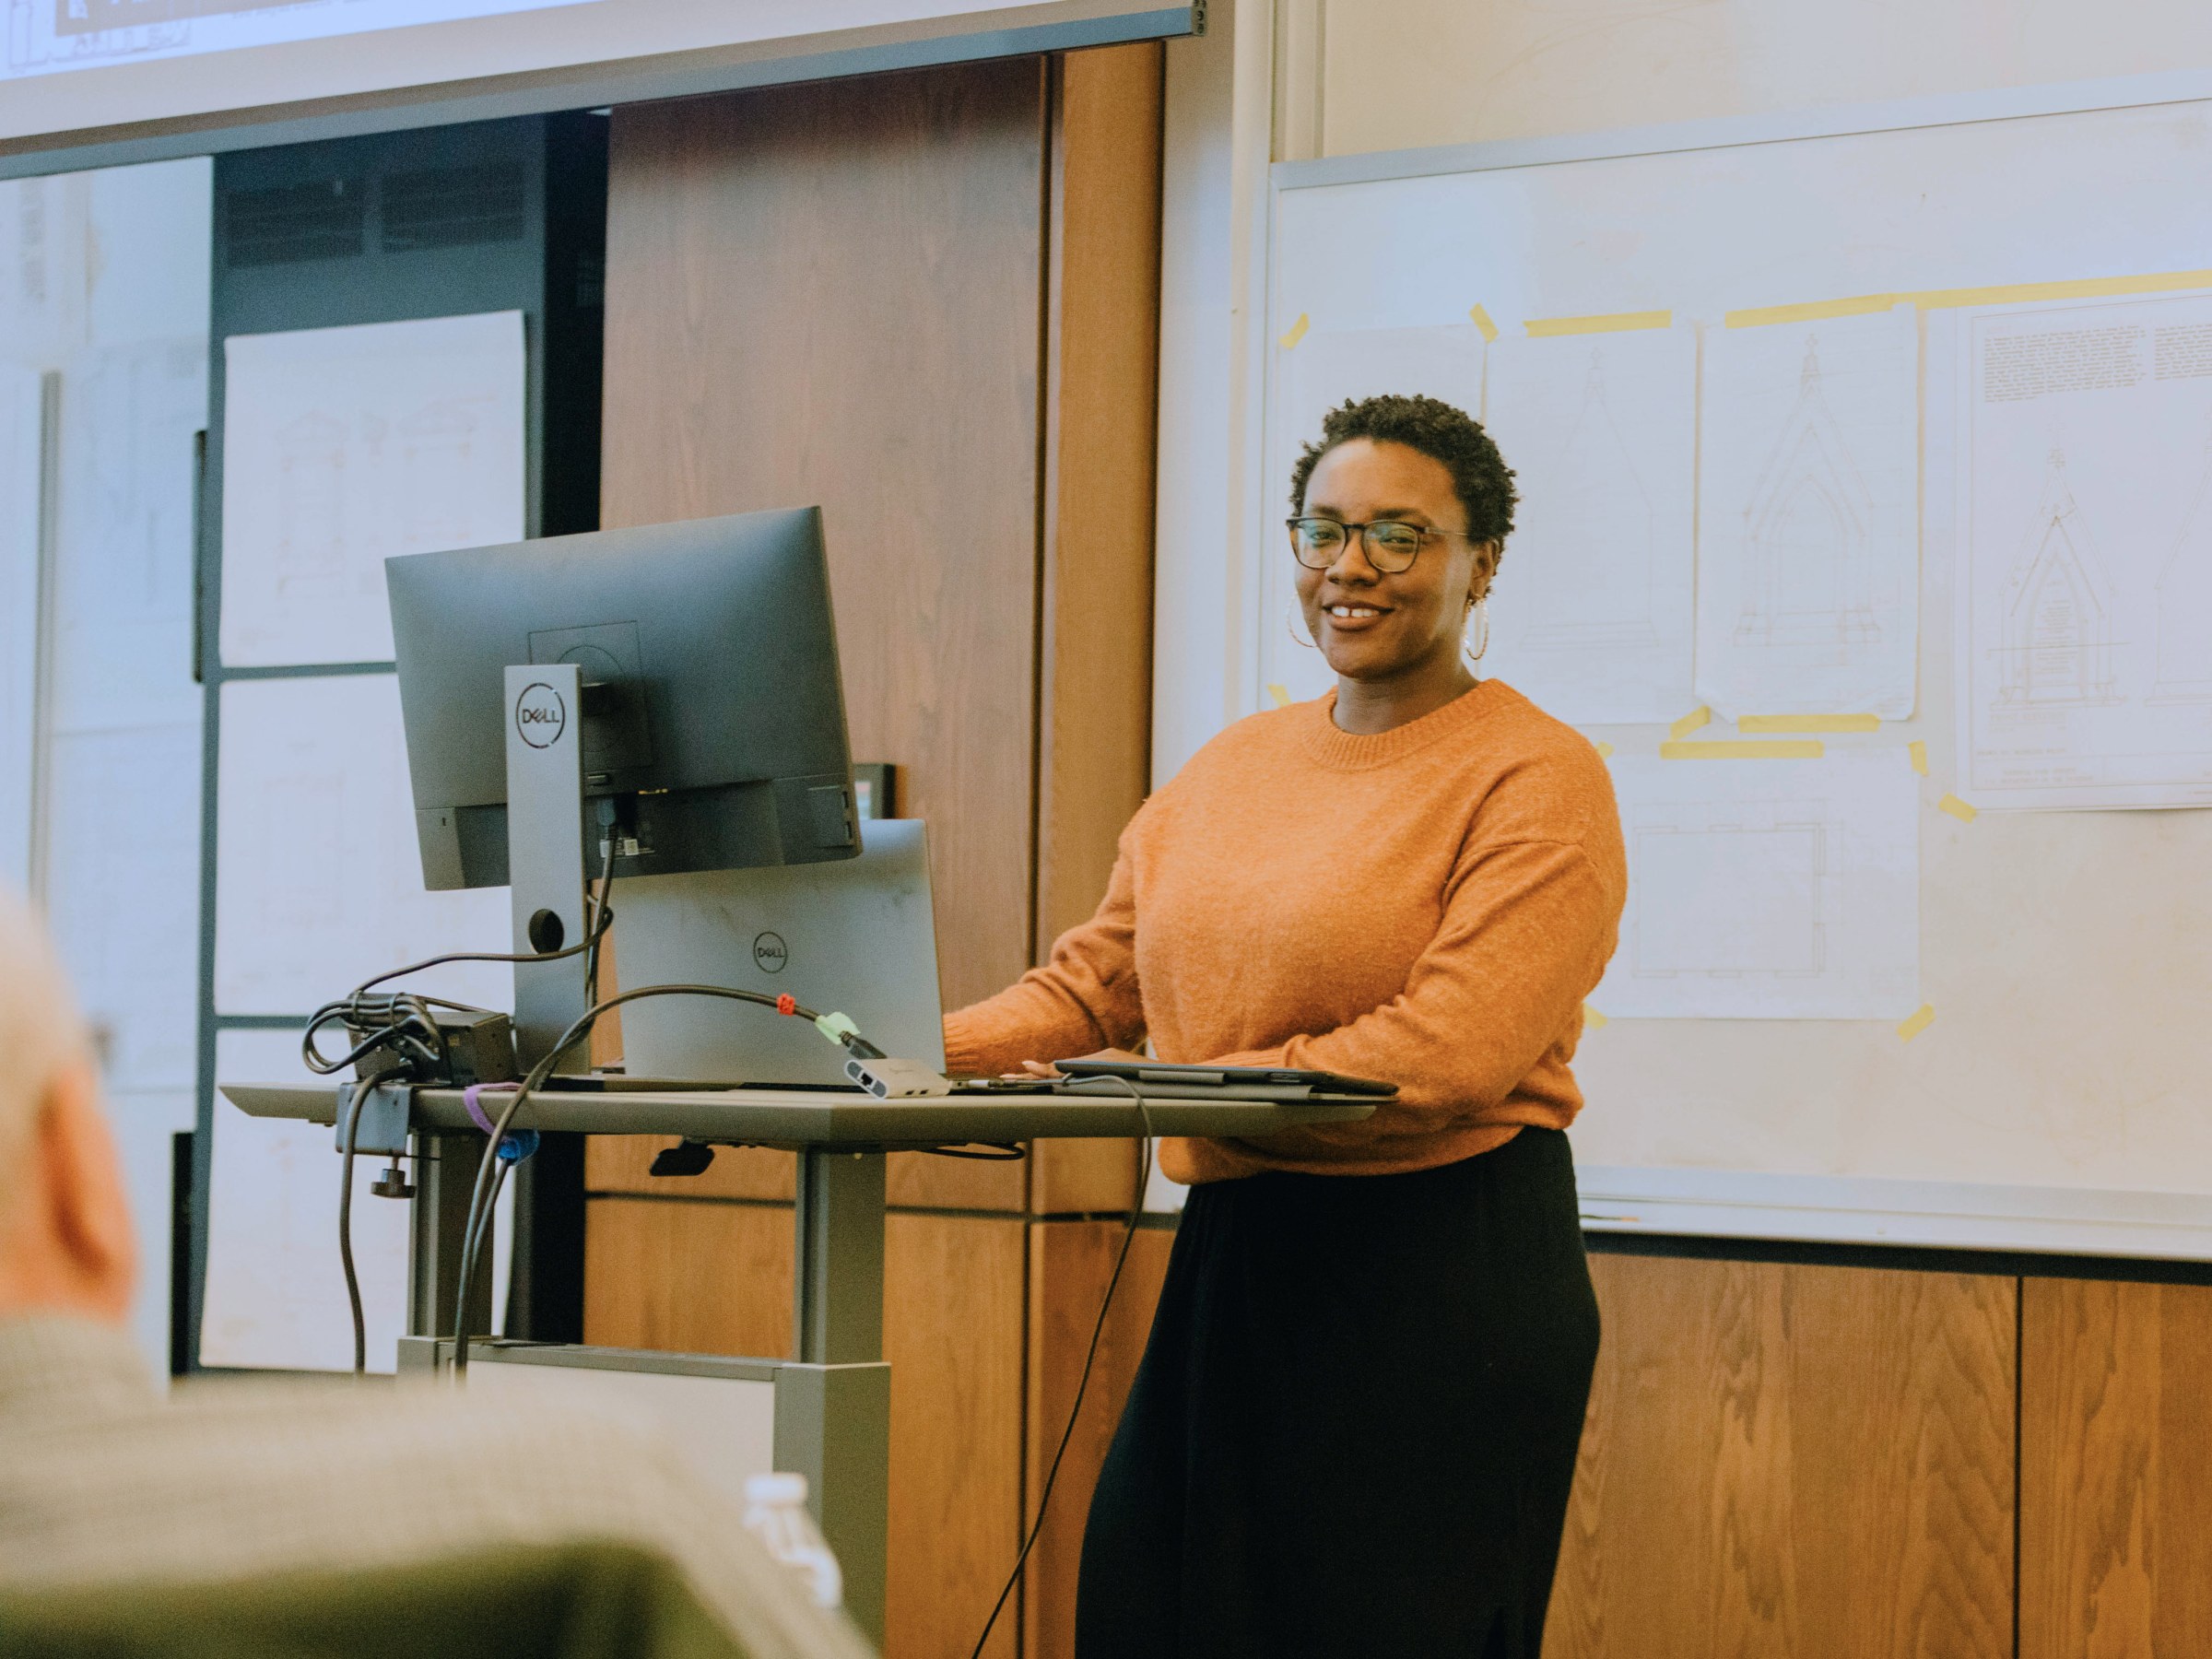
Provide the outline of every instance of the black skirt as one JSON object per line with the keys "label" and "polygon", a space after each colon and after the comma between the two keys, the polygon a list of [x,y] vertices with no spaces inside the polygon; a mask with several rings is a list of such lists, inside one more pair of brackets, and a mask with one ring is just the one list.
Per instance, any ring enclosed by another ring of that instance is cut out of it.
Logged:
{"label": "black skirt", "polygon": [[1536,1659],[1596,1352],[1599,1320],[1583,1247],[1571,1154],[1562,1133],[1526,1128],[1499,1149],[1441,1169],[1378,1178],[1270,1173],[1194,1188],[1183,1215],[1148,1345],[1094,1496],[1080,1562],[1077,1659],[1467,1655],[1474,1659]]}

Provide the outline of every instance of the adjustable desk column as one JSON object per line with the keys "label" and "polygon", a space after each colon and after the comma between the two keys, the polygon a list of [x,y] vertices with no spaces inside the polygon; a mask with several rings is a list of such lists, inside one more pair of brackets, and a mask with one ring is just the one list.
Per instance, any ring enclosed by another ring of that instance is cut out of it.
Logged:
{"label": "adjustable desk column", "polygon": [[880,1150],[810,1146],[800,1148],[795,1209],[794,1359],[776,1371],[774,1458],[777,1468],[806,1476],[818,1524],[844,1569],[846,1606],[863,1629],[879,1642],[883,1638],[888,1515],[889,1369],[882,1356],[887,1158]]}

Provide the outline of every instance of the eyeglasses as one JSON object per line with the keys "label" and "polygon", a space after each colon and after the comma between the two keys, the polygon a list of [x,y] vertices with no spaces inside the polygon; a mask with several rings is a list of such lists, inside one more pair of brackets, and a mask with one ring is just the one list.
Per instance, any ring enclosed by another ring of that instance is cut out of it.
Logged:
{"label": "eyeglasses", "polygon": [[1465,533],[1450,532],[1402,522],[1381,521],[1365,524],[1347,524],[1324,517],[1300,517],[1287,520],[1293,553],[1300,564],[1314,570],[1328,570],[1341,555],[1350,535],[1359,535],[1368,561],[1382,573],[1398,573],[1411,568],[1427,538],[1451,536],[1472,540]]}

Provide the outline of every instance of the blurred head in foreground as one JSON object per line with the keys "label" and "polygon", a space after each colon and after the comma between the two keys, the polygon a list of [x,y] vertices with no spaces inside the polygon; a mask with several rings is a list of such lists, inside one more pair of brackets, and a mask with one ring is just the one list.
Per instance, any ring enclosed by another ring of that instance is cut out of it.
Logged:
{"label": "blurred head in foreground", "polygon": [[0,884],[0,1318],[29,1313],[73,1314],[121,1324],[128,1314],[135,1270],[135,1247],[119,1160],[100,1108],[90,1043],[44,928],[18,891]]}

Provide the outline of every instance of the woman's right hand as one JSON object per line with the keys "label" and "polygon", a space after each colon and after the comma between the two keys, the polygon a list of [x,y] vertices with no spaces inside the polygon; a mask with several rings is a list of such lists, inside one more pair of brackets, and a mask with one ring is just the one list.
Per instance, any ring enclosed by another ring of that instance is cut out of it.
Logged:
{"label": "woman's right hand", "polygon": [[[1142,1065],[1147,1057],[1115,1048],[1108,1048],[1078,1058],[1092,1061],[1103,1061],[1135,1065]],[[1024,1072],[1029,1076],[1049,1079],[1061,1077],[1062,1074],[1054,1062],[1027,1060],[1021,1063]]]}

